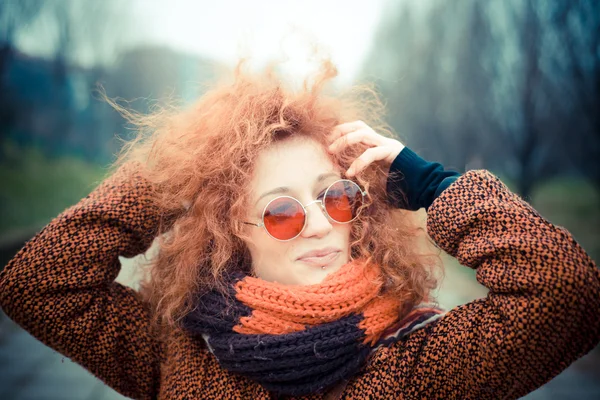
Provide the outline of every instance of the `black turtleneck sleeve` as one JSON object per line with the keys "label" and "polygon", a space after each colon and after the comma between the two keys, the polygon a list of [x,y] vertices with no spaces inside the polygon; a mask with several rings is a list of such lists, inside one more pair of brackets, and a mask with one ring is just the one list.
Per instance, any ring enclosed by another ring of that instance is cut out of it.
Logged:
{"label": "black turtleneck sleeve", "polygon": [[439,195],[459,177],[460,173],[449,170],[444,170],[443,166],[439,163],[431,162],[425,160],[407,147],[405,147],[396,158],[391,165],[388,177],[387,186],[387,191],[390,202],[396,207],[415,211],[423,207],[427,209]]}

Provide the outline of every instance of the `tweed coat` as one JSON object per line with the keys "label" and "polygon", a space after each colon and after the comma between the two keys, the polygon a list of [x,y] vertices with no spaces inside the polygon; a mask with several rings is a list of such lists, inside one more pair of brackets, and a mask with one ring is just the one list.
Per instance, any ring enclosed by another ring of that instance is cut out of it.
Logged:
{"label": "tweed coat", "polygon": [[[476,270],[476,279],[490,290],[488,296],[454,308],[438,320],[388,348],[380,348],[362,371],[343,386],[337,397],[345,399],[433,399],[437,398],[480,399],[518,398],[544,384],[600,342],[600,274],[596,265],[566,230],[550,223],[487,170],[466,172],[440,194],[428,210],[427,231],[435,243],[466,267]],[[201,340],[175,328],[163,341],[152,331],[150,308],[134,290],[114,282],[120,268],[118,256],[130,257],[145,251],[154,239],[160,214],[148,197],[149,186],[142,180],[125,180],[118,171],[99,185],[91,194],[58,216],[25,245],[0,274],[0,305],[9,316],[41,341],[80,364],[122,394],[137,399],[268,399],[274,397],[257,383],[223,370]],[[314,394],[304,399],[321,399],[324,394]]]}

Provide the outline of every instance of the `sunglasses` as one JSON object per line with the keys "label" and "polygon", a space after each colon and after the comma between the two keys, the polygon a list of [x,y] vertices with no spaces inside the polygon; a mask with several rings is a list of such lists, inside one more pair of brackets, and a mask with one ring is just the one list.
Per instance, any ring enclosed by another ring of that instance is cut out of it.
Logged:
{"label": "sunglasses", "polygon": [[246,224],[264,228],[270,236],[279,241],[289,241],[299,236],[305,228],[307,220],[307,206],[318,202],[328,218],[335,222],[343,224],[352,222],[358,216],[366,194],[354,181],[342,179],[333,183],[324,191],[322,196],[304,206],[296,199],[290,196],[282,196],[272,199],[265,207],[262,214],[262,223],[243,222]]}

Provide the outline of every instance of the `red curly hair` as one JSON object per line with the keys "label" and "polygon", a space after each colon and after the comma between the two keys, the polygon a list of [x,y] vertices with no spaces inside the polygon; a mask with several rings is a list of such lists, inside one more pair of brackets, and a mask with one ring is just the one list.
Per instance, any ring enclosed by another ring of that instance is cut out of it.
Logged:
{"label": "red curly hair", "polygon": [[[217,83],[189,108],[182,110],[164,108],[149,115],[134,114],[111,102],[137,128],[137,135],[125,144],[114,166],[136,161],[140,166],[139,173],[155,187],[154,200],[165,216],[162,226],[158,254],[151,261],[148,275],[142,283],[142,293],[154,309],[157,321],[173,326],[192,308],[195,296],[215,287],[224,288],[224,276],[233,268],[251,268],[251,259],[244,241],[243,221],[249,200],[249,183],[258,153],[275,142],[301,136],[326,146],[328,133],[337,125],[346,121],[363,120],[380,133],[390,136],[390,131],[383,121],[384,108],[375,91],[366,86],[355,87],[343,93],[329,94],[325,87],[338,73],[330,60],[324,60],[315,74],[306,78],[301,88],[294,90],[284,85],[272,66],[259,74],[247,73],[244,62],[239,63],[233,74],[233,80]],[[375,164],[355,178],[369,194],[364,210],[353,224],[351,234],[351,254],[353,258],[365,258],[380,265],[384,274],[386,290],[394,292],[402,301],[416,303],[428,298],[431,290],[438,285],[434,270],[440,266],[437,257],[420,252],[415,244],[419,230],[409,212],[395,209],[389,204],[386,191],[387,171]],[[354,145],[341,154],[331,156],[333,162],[344,171],[367,148]]]}

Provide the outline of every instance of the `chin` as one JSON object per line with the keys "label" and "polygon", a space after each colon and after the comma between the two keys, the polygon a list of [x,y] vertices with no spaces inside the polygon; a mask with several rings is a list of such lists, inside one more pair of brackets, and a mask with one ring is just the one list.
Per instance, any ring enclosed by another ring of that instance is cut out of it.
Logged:
{"label": "chin", "polygon": [[319,284],[330,274],[336,271],[342,267],[346,263],[337,263],[332,265],[328,266],[324,269],[316,267],[311,267],[311,270],[307,272],[304,276],[303,283],[302,281],[301,285],[308,285]]}
{"label": "chin", "polygon": [[313,272],[309,278],[310,282],[307,284],[319,284],[333,271],[323,270],[319,270],[321,271],[317,271]]}

